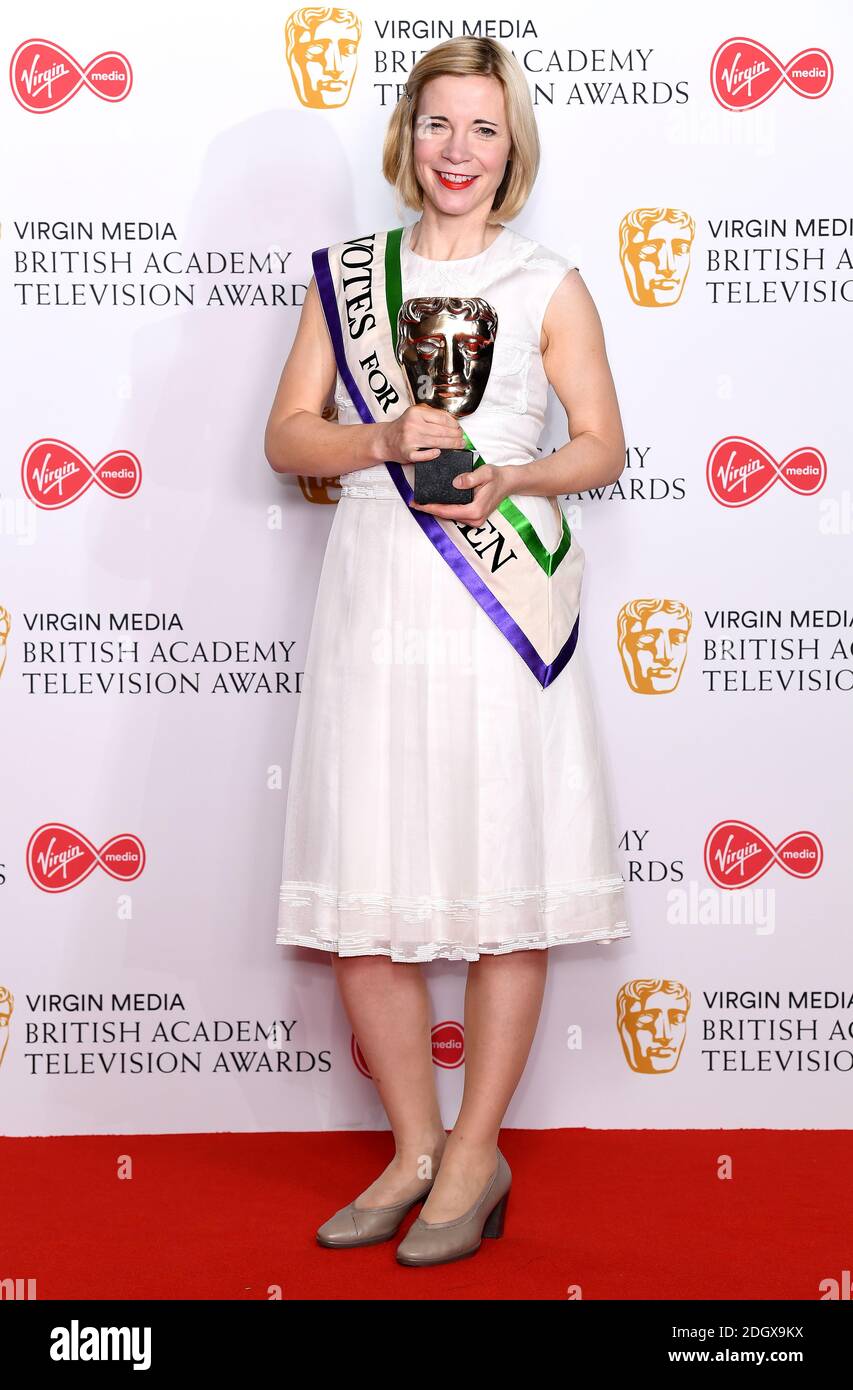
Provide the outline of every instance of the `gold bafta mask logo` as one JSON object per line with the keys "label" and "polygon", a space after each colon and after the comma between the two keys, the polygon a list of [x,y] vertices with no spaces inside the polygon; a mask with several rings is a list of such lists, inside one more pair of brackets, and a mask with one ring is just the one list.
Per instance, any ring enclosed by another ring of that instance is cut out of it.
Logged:
{"label": "gold bafta mask logo", "polygon": [[285,25],[286,57],[296,94],[304,106],[316,109],[334,109],[345,105],[349,98],[356,71],[358,46],[361,38],[361,22],[353,10],[320,6],[301,8],[291,13]]}
{"label": "gold bafta mask logo", "polygon": [[659,1074],[673,1071],[677,1066],[685,1038],[687,1014],[690,1006],[690,995],[686,986],[674,980],[640,979],[623,984],[617,995],[617,1026],[625,1057],[634,1072],[646,1074]]}
{"label": "gold bafta mask logo", "polygon": [[2,676],[5,665],[7,653],[7,644],[11,626],[11,618],[9,612],[0,604],[0,676]]}
{"label": "gold bafta mask logo", "polygon": [[635,599],[622,606],[617,618],[617,640],[624,671],[630,688],[637,693],[658,695],[672,692],[678,685],[686,658],[688,638],[692,623],[692,613],[681,601],[665,599]]}
{"label": "gold bafta mask logo", "polygon": [[339,476],[333,479],[311,477],[298,475],[298,483],[305,500],[314,504],[327,505],[335,504],[339,496],[340,480]]}
{"label": "gold bafta mask logo", "polygon": [[687,212],[670,208],[640,208],[627,213],[619,226],[620,258],[628,289],[635,304],[647,307],[662,307],[676,303],[680,299],[690,266],[690,254],[696,224]]}
{"label": "gold bafta mask logo", "polygon": [[428,404],[456,417],[472,414],[480,404],[489,378],[498,323],[497,313],[485,299],[474,297],[421,297],[404,301],[398,312],[396,358],[405,371],[413,401]]}
{"label": "gold bafta mask logo", "polygon": [[8,1043],[10,1031],[10,1022],[14,1007],[14,999],[10,991],[5,986],[0,986],[0,1067],[4,1059]]}

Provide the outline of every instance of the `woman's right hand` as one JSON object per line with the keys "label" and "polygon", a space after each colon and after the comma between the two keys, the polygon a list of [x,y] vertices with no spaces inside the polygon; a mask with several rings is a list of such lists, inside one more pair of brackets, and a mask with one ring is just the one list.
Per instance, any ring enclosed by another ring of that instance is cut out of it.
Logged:
{"label": "woman's right hand", "polygon": [[396,419],[380,423],[379,443],[382,460],[407,464],[436,457],[441,449],[460,449],[464,447],[463,431],[455,416],[422,402],[409,407]]}

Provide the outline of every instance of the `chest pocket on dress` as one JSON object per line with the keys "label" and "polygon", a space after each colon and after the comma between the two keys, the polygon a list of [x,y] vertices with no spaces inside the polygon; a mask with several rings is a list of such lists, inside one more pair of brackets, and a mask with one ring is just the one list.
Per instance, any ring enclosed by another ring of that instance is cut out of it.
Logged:
{"label": "chest pocket on dress", "polygon": [[528,387],[532,348],[525,340],[501,333],[499,328],[495,342],[489,379],[486,390],[486,399],[501,407],[520,413],[526,412],[528,404]]}

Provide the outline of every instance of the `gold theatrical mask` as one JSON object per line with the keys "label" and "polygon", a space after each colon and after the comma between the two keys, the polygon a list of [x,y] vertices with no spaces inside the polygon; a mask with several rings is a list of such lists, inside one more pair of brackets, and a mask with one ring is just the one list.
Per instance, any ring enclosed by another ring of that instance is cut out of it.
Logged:
{"label": "gold theatrical mask", "polygon": [[0,985],[0,1065],[2,1065],[8,1044],[11,1018],[14,1008],[14,999],[8,988]]}
{"label": "gold theatrical mask", "polygon": [[640,208],[632,211],[623,218],[619,230],[619,252],[624,275],[633,302],[643,307],[664,307],[679,301],[689,271],[691,246],[695,233],[695,222],[687,212],[670,208]]}
{"label": "gold theatrical mask", "polygon": [[686,1034],[686,1022],[691,1000],[689,990],[677,980],[637,979],[624,984],[617,994],[617,1027],[625,1056],[633,1071],[643,1074],[660,1074],[674,1071],[678,1063]]}
{"label": "gold theatrical mask", "polygon": [[403,301],[398,317],[397,359],[405,371],[414,403],[425,403],[458,417],[472,414],[480,404],[489,378],[498,323],[497,312],[483,298],[421,297]]}
{"label": "gold theatrical mask", "polygon": [[349,99],[356,71],[358,46],[361,38],[361,22],[353,10],[331,7],[305,7],[290,13],[285,28],[287,61],[296,94],[304,106],[316,109],[331,109],[344,106]]}
{"label": "gold theatrical mask", "polygon": [[637,693],[658,695],[671,692],[678,686],[686,658],[688,638],[692,623],[692,613],[681,601],[665,599],[635,599],[624,605],[617,617],[617,641],[625,675],[631,689]]}
{"label": "gold theatrical mask", "polygon": [[5,665],[7,653],[7,646],[8,638],[11,626],[11,620],[9,612],[0,604],[0,675],[2,675]]}
{"label": "gold theatrical mask", "polygon": [[340,478],[328,479],[298,475],[298,485],[305,500],[313,504],[326,505],[335,505],[339,499],[340,491]]}
{"label": "gold theatrical mask", "polygon": [[[398,313],[396,358],[403,368],[414,404],[426,404],[458,418],[473,414],[482,400],[490,374],[498,322],[497,312],[486,300],[478,297],[438,297],[404,299]],[[474,459],[470,449],[444,449],[434,458],[415,461],[414,501],[421,504],[465,505],[473,500],[474,488],[455,488],[453,478],[472,469]]]}

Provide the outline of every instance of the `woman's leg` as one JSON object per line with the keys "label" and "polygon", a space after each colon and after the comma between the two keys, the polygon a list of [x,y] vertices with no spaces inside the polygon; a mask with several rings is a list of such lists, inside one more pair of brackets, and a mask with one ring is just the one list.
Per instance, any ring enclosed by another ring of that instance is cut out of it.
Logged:
{"label": "woman's leg", "polygon": [[421,966],[394,962],[385,956],[333,957],[336,979],[352,1029],[367,1063],[392,1128],[396,1150],[395,1157],[381,1175],[355,1199],[360,1207],[376,1207],[400,1201],[422,1189],[424,1178],[432,1176],[439,1163],[446,1139],[437,1099],[432,1058],[429,1000]]}
{"label": "woman's leg", "polygon": [[420,1212],[423,1220],[437,1222],[457,1218],[472,1206],[494,1170],[498,1137],[504,1114],[524,1070],[539,1020],[547,970],[548,949],[527,949],[500,955],[485,955],[469,964],[465,998],[465,1075],[462,1101],[457,1121],[447,1141],[437,1180]]}

